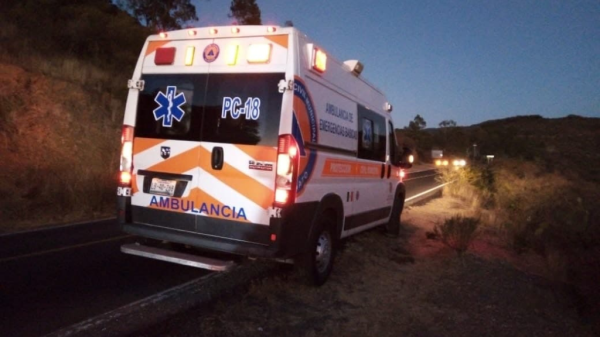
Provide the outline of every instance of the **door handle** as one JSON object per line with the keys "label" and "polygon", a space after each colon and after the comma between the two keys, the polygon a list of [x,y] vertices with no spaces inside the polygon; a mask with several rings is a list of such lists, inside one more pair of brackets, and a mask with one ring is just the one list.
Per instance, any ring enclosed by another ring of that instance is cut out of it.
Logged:
{"label": "door handle", "polygon": [[389,163],[388,165],[387,177],[389,180],[391,173],[391,166]]}
{"label": "door handle", "polygon": [[211,160],[212,168],[215,170],[220,170],[223,168],[224,160],[224,155],[223,148],[221,147],[214,147],[212,151]]}

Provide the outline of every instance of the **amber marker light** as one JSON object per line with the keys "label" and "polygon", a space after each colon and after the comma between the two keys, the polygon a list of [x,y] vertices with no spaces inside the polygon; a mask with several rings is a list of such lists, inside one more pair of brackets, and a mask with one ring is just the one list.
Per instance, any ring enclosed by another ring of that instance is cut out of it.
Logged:
{"label": "amber marker light", "polygon": [[191,46],[190,46],[186,48],[185,64],[186,66],[190,66],[193,65],[195,51],[195,47]]}
{"label": "amber marker light", "polygon": [[227,65],[232,66],[237,64],[238,53],[239,47],[238,45],[229,45],[226,50],[226,59]]}

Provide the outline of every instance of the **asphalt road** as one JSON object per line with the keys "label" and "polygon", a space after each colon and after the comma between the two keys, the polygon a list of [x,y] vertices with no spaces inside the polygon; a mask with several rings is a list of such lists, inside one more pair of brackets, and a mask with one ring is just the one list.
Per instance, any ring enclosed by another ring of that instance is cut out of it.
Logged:
{"label": "asphalt road", "polygon": [[[136,238],[121,232],[115,220],[107,220],[0,236],[0,336],[41,336],[101,314],[202,276],[208,272],[203,270],[122,254],[119,249],[122,244],[134,242]],[[416,168],[405,177],[408,202],[417,201],[422,193],[439,185],[435,180],[435,171]]]}

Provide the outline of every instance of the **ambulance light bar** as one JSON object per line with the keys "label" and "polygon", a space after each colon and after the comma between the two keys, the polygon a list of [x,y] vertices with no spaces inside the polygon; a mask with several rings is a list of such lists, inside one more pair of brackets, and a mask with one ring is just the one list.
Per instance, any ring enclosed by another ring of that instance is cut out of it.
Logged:
{"label": "ambulance light bar", "polygon": [[237,61],[239,46],[240,45],[230,45],[227,47],[226,54],[226,59],[227,65],[231,66],[236,65]]}
{"label": "ambulance light bar", "polygon": [[325,52],[316,47],[313,47],[312,61],[311,66],[312,68],[320,73],[321,73],[325,72],[326,68],[327,60],[327,56]]}
{"label": "ambulance light bar", "polygon": [[168,47],[170,48],[158,48],[155,53],[155,56],[154,61],[155,65],[172,65],[174,61],[176,48],[172,47]]}
{"label": "ambulance light bar", "polygon": [[249,46],[247,58],[248,63],[268,63],[270,59],[271,51],[271,44],[252,44]]}
{"label": "ambulance light bar", "polygon": [[191,66],[193,63],[194,58],[195,48],[194,46],[188,46],[186,52],[185,61],[185,65],[187,66]]}

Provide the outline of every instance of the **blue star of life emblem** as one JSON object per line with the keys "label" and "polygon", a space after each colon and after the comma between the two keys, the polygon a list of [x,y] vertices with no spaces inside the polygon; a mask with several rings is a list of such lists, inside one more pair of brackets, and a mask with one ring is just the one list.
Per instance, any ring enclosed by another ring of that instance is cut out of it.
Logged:
{"label": "blue star of life emblem", "polygon": [[187,102],[183,93],[176,94],[177,90],[177,86],[167,86],[166,95],[162,92],[159,92],[155,98],[155,102],[159,104],[159,107],[153,110],[154,117],[156,121],[162,119],[162,127],[172,127],[174,119],[180,122],[185,113],[180,106]]}

